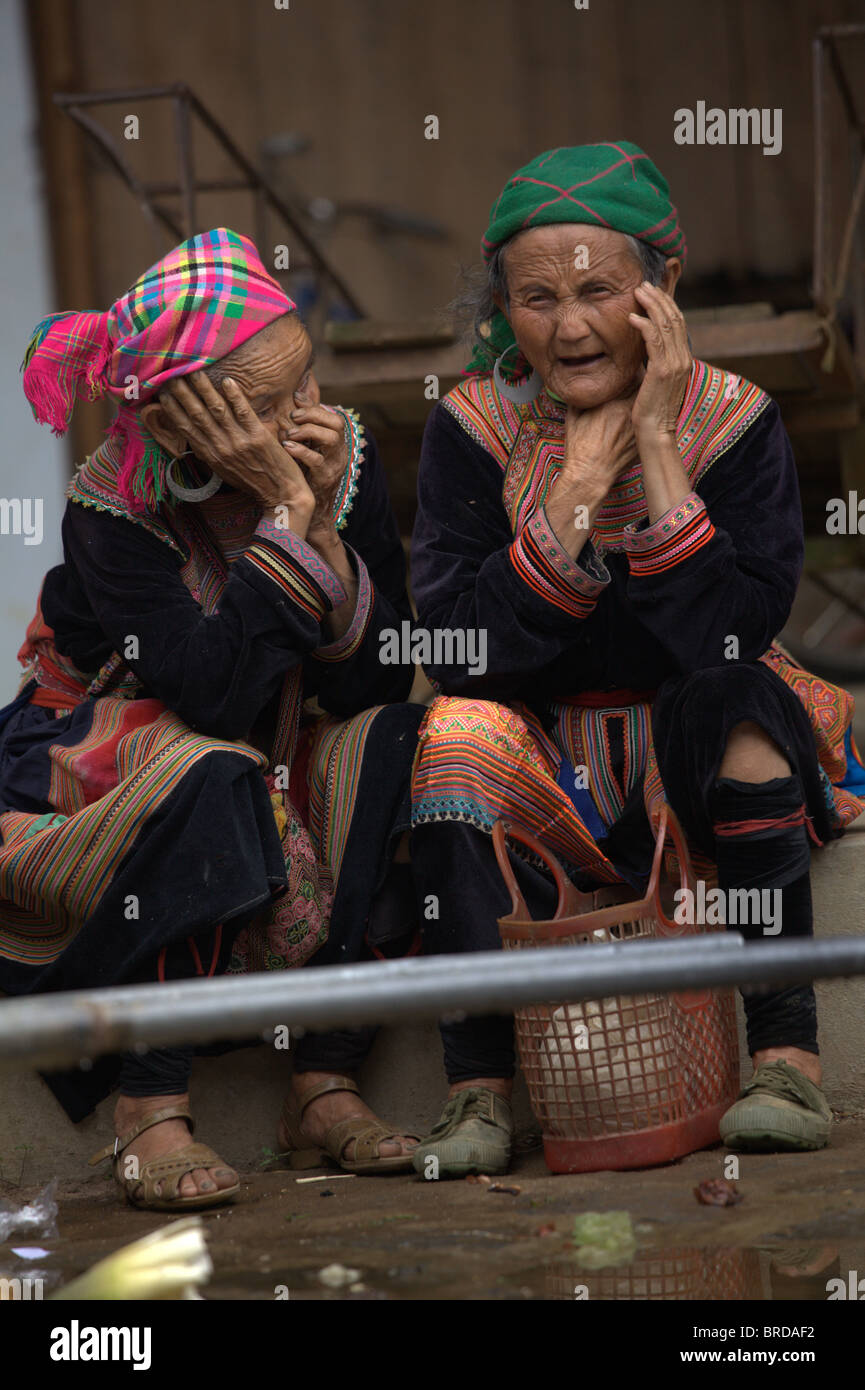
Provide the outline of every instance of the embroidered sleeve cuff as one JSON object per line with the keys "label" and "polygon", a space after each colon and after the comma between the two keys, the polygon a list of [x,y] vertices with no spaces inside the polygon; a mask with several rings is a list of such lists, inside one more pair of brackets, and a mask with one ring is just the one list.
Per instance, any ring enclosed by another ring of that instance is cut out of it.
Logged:
{"label": "embroidered sleeve cuff", "polygon": [[349,627],[339,638],[315,649],[311,655],[320,660],[330,662],[344,661],[353,655],[361,645],[368,630],[373,607],[374,588],[364,561],[350,546],[343,542],[357,575],[358,587],[355,610]]}
{"label": "embroidered sleeve cuff", "polygon": [[632,574],[649,575],[660,573],[673,567],[699,550],[711,540],[715,532],[702,499],[694,493],[690,493],[684,500],[654,523],[641,529],[633,525],[624,529],[624,542]]}
{"label": "embroidered sleeve cuff", "polygon": [[345,591],[338,577],[313,547],[286,527],[277,527],[269,517],[262,516],[256,528],[252,542],[245,552],[245,558],[270,579],[274,580],[297,605],[320,621],[326,613],[345,601]]}
{"label": "embroidered sleeve cuff", "polygon": [[541,507],[531,518],[511,545],[510,556],[512,564],[524,582],[545,600],[567,613],[579,618],[585,618],[591,611],[604,587],[610,582],[609,573],[588,541],[576,561],[562,548]]}

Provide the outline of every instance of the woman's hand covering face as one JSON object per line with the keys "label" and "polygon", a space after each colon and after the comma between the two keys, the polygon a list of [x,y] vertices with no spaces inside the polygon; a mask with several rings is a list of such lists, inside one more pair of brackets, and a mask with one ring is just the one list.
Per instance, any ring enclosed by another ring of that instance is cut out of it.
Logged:
{"label": "woman's hand covering face", "polygon": [[185,438],[197,458],[206,463],[227,483],[258,498],[266,508],[285,504],[292,511],[311,516],[315,509],[316,501],[291,448],[280,443],[253,410],[242,390],[231,378],[225,378],[219,392],[202,371],[173,380],[160,394],[159,402],[171,422]]}
{"label": "woman's hand covering face", "polygon": [[286,432],[289,436],[284,446],[301,470],[316,503],[310,523],[311,533],[333,528],[333,507],[337,489],[348,464],[348,456],[343,419],[340,414],[319,404],[301,403],[292,413],[292,427]]}

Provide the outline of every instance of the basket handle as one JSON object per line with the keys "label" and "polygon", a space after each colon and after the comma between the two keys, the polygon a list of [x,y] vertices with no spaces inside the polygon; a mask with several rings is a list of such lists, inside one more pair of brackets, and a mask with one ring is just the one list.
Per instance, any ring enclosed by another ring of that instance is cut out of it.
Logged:
{"label": "basket handle", "polygon": [[[664,804],[659,815],[658,832],[650,893],[654,890],[654,908],[660,935],[679,936],[688,932],[689,923],[677,923],[666,916],[660,897],[660,866],[667,835],[672,839],[679,866],[681,889],[695,890],[695,881],[687,843],[680,823],[672,807]],[[685,1013],[693,1013],[703,1009],[709,1004],[713,996],[713,991],[706,987],[677,991],[670,996]],[[656,864],[658,869],[657,878],[655,874]]]}
{"label": "basket handle", "polygon": [[538,856],[551,873],[558,891],[558,899],[553,921],[572,915],[582,905],[583,897],[567,877],[558,859],[533,835],[521,826],[499,819],[493,824],[492,841],[499,868],[511,897],[512,914],[525,921],[532,919],[514,874],[507,851],[507,840],[508,836],[520,842]]}
{"label": "basket handle", "polygon": [[679,867],[680,889],[694,891],[694,876],[688,846],[680,823],[673,809],[665,803],[660,809],[656,834],[656,844],[647,895],[653,902],[654,910],[661,933],[667,936],[681,936],[687,931],[688,923],[678,923],[666,915],[660,894],[662,860],[668,836],[672,841]]}

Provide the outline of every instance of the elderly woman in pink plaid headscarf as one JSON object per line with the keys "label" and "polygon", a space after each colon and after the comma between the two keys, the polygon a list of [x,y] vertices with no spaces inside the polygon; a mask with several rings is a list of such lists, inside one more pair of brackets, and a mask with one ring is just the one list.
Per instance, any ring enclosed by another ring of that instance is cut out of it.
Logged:
{"label": "elderly woman in pink plaid headscarf", "polygon": [[[64,432],[76,399],[110,395],[119,406],[107,437],[70,481],[62,529],[64,562],[47,573],[19,656],[24,668],[17,697],[0,714],[0,990],[15,994],[299,966],[355,959],[405,932],[405,864],[392,862],[408,822],[408,783],[421,707],[405,704],[413,669],[379,661],[380,634],[409,618],[403,551],[374,442],[352,410],[321,405],[309,337],[295,309],[248,239],[222,227],[192,238],[146,272],[107,312],[54,314],[39,323],[24,358],[24,388],[38,420]],[[47,1081],[73,1120],[81,1118],[118,1086],[114,1174],[132,1204],[166,1210],[213,1205],[238,1192],[238,1175],[206,1146],[190,1142],[189,1081],[192,1048],[178,1045],[97,1060],[90,1070],[53,1074]],[[371,1041],[369,1029],[293,1041],[294,1075],[277,1137],[296,1165],[328,1157],[354,1172],[410,1167],[411,1141],[375,1119],[358,1097],[355,1075]]]}

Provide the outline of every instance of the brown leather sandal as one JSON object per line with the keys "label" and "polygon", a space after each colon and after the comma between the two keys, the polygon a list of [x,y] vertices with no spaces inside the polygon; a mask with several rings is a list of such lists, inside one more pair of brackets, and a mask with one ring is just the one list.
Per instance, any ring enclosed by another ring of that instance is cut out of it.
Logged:
{"label": "brown leather sandal", "polygon": [[[232,1187],[218,1189],[214,1192],[183,1196],[179,1195],[179,1186],[183,1177],[194,1170],[228,1166],[210,1147],[200,1143],[190,1143],[159,1157],[139,1162],[136,1176],[124,1176],[121,1154],[141,1133],[163,1121],[174,1118],[187,1120],[193,1132],[194,1121],[188,1109],[181,1106],[171,1106],[153,1112],[134,1128],[101,1150],[89,1160],[91,1166],[111,1157],[115,1158],[114,1179],[131,1205],[143,1209],[161,1211],[200,1209],[216,1205],[234,1197],[239,1190],[239,1181]],[[158,1195],[155,1190],[158,1182],[163,1189]]]}
{"label": "brown leather sandal", "polygon": [[[359,1095],[359,1088],[351,1078],[334,1076],[313,1086],[304,1096],[299,1106],[290,1095],[284,1102],[277,1140],[280,1153],[286,1156],[290,1167],[297,1169],[319,1167],[334,1161],[346,1172],[367,1175],[383,1172],[409,1171],[412,1167],[412,1153],[382,1157],[378,1156],[378,1146],[382,1141],[398,1138],[400,1133],[377,1120],[368,1121],[356,1116],[336,1122],[328,1131],[322,1144],[315,1146],[301,1131],[302,1116],[308,1104],[321,1095],[333,1091],[348,1091]],[[355,1159],[343,1161],[342,1152],[353,1139],[355,1143]],[[407,1138],[420,1139],[414,1135],[403,1135]]]}

